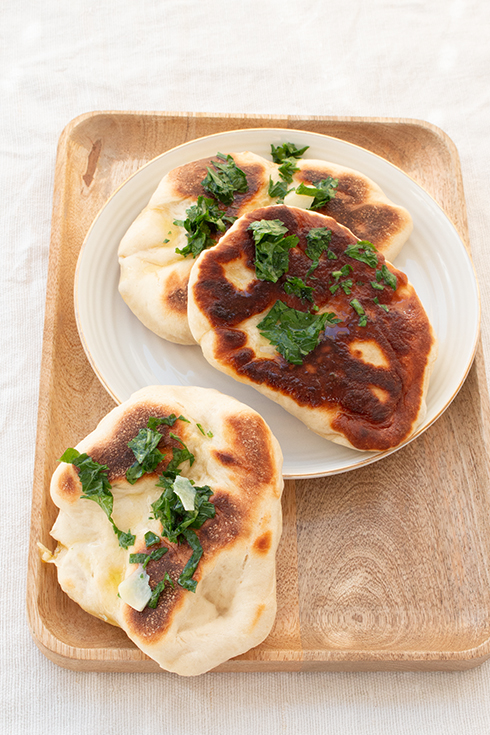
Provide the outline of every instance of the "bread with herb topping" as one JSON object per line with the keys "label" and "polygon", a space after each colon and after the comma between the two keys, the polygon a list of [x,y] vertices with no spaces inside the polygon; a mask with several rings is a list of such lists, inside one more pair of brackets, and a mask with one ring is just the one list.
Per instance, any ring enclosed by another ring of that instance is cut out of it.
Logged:
{"label": "bread with herb topping", "polygon": [[240,218],[213,249],[201,253],[190,275],[188,312],[191,329],[209,363],[219,370],[251,386],[289,411],[316,433],[339,444],[365,451],[394,449],[411,437],[425,417],[428,382],[437,351],[437,342],[425,310],[405,274],[394,267],[368,241],[361,241],[349,230],[325,215],[297,208],[278,205],[257,210]]}
{"label": "bread with herb topping", "polygon": [[[58,544],[50,560],[56,565],[61,588],[86,611],[114,625],[120,626],[141,650],[167,670],[187,676],[200,674],[260,643],[269,633],[276,614],[275,556],[281,532],[282,455],[279,445],[262,418],[254,410],[214,390],[190,387],[156,386],[143,389],[109,413],[75,450],[68,450],[52,478],[50,495],[60,512],[51,532]],[[143,458],[138,454],[152,432],[157,430],[155,447]],[[193,495],[204,497],[199,513],[187,504]],[[173,541],[163,532],[172,525],[172,533],[183,527]],[[184,525],[202,511],[204,522]],[[150,430],[151,418],[167,421]],[[201,547],[202,555],[193,567],[193,555]]]}
{"label": "bread with herb topping", "polygon": [[[291,168],[292,174],[285,179],[281,171],[284,161],[273,162],[251,152],[231,153],[234,164],[246,175],[246,191],[234,191],[225,204],[212,188],[202,187],[208,171],[219,172],[215,164],[227,166],[221,154],[185,164],[174,169],[164,176],[149,203],[133,223],[121,241],[118,252],[120,268],[119,291],[126,304],[144,325],[161,337],[179,344],[194,344],[195,340],[189,327],[187,312],[187,290],[189,275],[200,247],[199,237],[206,237],[206,248],[215,243],[230,226],[231,220],[255,209],[278,203],[278,196],[302,184],[309,186],[331,179],[334,183],[330,199],[317,210],[332,217],[349,228],[360,238],[370,240],[386,258],[394,259],[412,231],[412,221],[408,212],[388,199],[377,184],[360,172],[321,160],[295,158]],[[206,224],[194,241],[199,246],[190,248],[188,236],[195,223],[210,205],[204,202],[211,202],[211,210],[220,212],[224,219],[218,228],[212,223]],[[279,182],[283,185],[276,193],[269,187]]]}
{"label": "bread with herb topping", "polygon": [[[187,231],[183,225],[175,225],[174,221],[184,222],[188,217],[187,209],[198,207],[198,197],[203,197],[199,209],[205,208],[205,199],[212,199],[211,194],[201,186],[209,168],[213,169],[212,162],[220,160],[215,156],[188,163],[172,170],[164,177],[145,208],[133,223],[121,241],[118,252],[120,271],[119,291],[126,304],[144,325],[161,337],[175,343],[191,344],[195,342],[189,329],[187,315],[187,287],[190,270],[194,262],[193,254],[179,254],[176,250],[185,250],[188,244]],[[254,209],[275,202],[268,194],[269,176],[276,170],[273,163],[250,152],[232,153],[233,162],[246,174],[247,191],[235,193],[233,200],[229,206],[214,199],[214,205],[224,217],[234,218]],[[209,233],[209,242],[215,242],[231,222],[224,219],[222,231],[211,225],[205,225]]]}

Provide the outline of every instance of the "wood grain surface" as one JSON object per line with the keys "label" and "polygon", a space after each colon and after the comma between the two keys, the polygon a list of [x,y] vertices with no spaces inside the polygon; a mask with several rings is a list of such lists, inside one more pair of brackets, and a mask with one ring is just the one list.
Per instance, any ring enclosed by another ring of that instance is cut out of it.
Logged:
{"label": "wood grain surface", "polygon": [[[481,348],[467,379],[452,405],[431,428],[410,444],[384,460],[349,473],[323,478],[286,482],[283,505],[284,531],[278,554],[278,615],[271,634],[260,646],[218,667],[220,671],[427,669],[465,669],[481,663],[490,656],[490,491],[488,460],[488,400]],[[89,433],[114,404],[92,371],[78,337],[73,306],[73,280],[78,253],[93,219],[115,189],[143,164],[172,147],[195,138],[227,130],[255,127],[281,127],[327,134],[367,148],[400,167],[427,190],[445,210],[469,249],[465,204],[458,155],[452,141],[438,128],[421,121],[353,118],[242,116],[180,113],[98,112],[85,114],[70,123],[61,136],[57,156],[34,477],[27,602],[30,627],[38,647],[55,663],[75,670],[159,672],[159,666],[138,650],[122,631],[86,614],[59,589],[54,566],[41,563],[37,543],[55,547],[49,533],[57,513],[49,495],[49,481],[62,451]]]}

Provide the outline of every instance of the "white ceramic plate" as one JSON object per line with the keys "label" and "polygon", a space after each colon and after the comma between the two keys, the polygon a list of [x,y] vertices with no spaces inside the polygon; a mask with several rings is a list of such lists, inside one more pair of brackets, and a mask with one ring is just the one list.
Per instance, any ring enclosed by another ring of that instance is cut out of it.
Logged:
{"label": "white ceramic plate", "polygon": [[192,385],[214,388],[233,396],[257,410],[265,419],[280,442],[284,455],[284,477],[289,478],[323,476],[357,468],[392,453],[367,453],[349,449],[322,439],[277,405],[254,390],[213,369],[204,359],[198,346],[181,346],[162,340],[143,326],[124,303],[118,292],[119,269],[117,255],[119,242],[130,225],[147,203],[162,177],[176,166],[217,153],[250,150],[264,157],[270,157],[270,146],[292,141],[299,146],[311,146],[305,157],[323,159],[361,171],[377,183],[392,201],[406,207],[414,220],[414,230],[395,263],[412,281],[439,339],[439,355],[432,376],[427,399],[427,417],[416,436],[436,420],[457,394],[472,363],[479,331],[479,295],[472,264],[459,235],[439,205],[417,184],[400,170],[382,158],[360,147],[323,135],[285,129],[250,129],[222,133],[191,141],[163,154],[140,169],[114,193],[93,223],[80,253],[75,280],[75,310],[82,343],[93,368],[108,392],[119,402],[126,400],[134,391],[151,384]]}

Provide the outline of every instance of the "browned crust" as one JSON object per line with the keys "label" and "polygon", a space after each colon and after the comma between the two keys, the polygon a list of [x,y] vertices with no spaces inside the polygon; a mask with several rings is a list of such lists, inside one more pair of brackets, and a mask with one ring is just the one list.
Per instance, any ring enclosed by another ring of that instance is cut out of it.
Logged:
{"label": "browned crust", "polygon": [[318,166],[310,168],[306,166],[296,173],[295,178],[306,184],[314,184],[330,176],[338,178],[338,185],[335,197],[323,207],[318,210],[321,214],[332,217],[339,223],[347,227],[354,232],[359,239],[366,239],[381,249],[390,241],[393,236],[404,228],[406,223],[400,212],[399,208],[390,204],[378,202],[374,203],[366,202],[370,191],[368,183],[362,178],[352,173],[339,174],[326,164],[322,167]]}
{"label": "browned crust", "polygon": [[[388,268],[397,278],[397,292],[386,286],[383,291],[375,291],[371,285],[375,273],[368,265],[344,256],[345,248],[359,239],[331,218],[307,211],[277,205],[257,210],[244,216],[213,251],[209,251],[199,264],[199,276],[193,288],[193,298],[215,333],[214,357],[224,369],[253,384],[264,386],[276,394],[283,395],[308,410],[336,412],[332,427],[354,446],[364,450],[385,450],[399,445],[411,432],[420,409],[423,396],[425,372],[433,344],[433,336],[427,316],[405,274],[388,264]],[[338,257],[333,261],[323,255],[312,279],[307,282],[314,287],[315,302],[321,310],[333,311],[342,321],[337,326],[328,328],[319,345],[304,360],[303,365],[290,364],[278,353],[272,358],[258,357],[247,344],[247,337],[240,327],[243,321],[272,307],[277,298],[296,309],[306,311],[308,306],[297,297],[286,294],[283,287],[286,275],[275,284],[254,279],[244,293],[227,280],[224,267],[245,254],[247,266],[254,274],[255,245],[249,228],[250,222],[261,219],[280,219],[299,240],[298,246],[290,251],[290,274],[304,278],[311,262],[305,254],[307,232],[313,227],[327,227],[332,231],[331,248]],[[361,361],[355,350],[349,351],[350,343],[358,341],[374,341],[385,357],[386,366],[377,366]],[[350,276],[354,283],[351,295],[346,295],[340,288],[333,296],[328,288],[332,284],[331,271],[340,269],[347,261],[353,270]],[[359,317],[349,303],[354,297],[360,301],[368,316],[368,326],[359,326]],[[372,301],[375,296],[390,309],[388,314]],[[385,263],[384,257],[378,252],[379,267]],[[377,396],[372,387],[380,388]],[[380,401],[381,392],[387,399]]]}
{"label": "browned crust", "polygon": [[[206,176],[208,167],[212,168],[212,161],[219,161],[215,155],[186,164],[169,172],[169,182],[173,187],[175,195],[184,198],[192,198],[196,199],[200,196],[211,197],[202,185],[202,181]],[[240,216],[243,209],[268,183],[264,166],[258,162],[240,162],[238,154],[232,154],[241,170],[246,174],[248,190],[243,193],[235,192],[233,204],[228,206],[218,203],[221,209],[228,215]]]}

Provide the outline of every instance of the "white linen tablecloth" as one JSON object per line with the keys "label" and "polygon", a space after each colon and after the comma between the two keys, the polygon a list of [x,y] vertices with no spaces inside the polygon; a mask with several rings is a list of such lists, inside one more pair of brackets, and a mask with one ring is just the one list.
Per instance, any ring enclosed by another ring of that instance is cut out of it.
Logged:
{"label": "white linen tablecloth", "polygon": [[0,8],[0,253],[1,455],[3,467],[1,488],[3,560],[0,627],[0,728],[2,733],[101,734],[273,733],[431,734],[490,733],[490,663],[462,673],[394,673],[212,674],[190,680],[171,675],[76,673],[59,668],[41,655],[29,635],[25,610],[25,583],[39,378],[56,144],[63,127],[78,114],[94,110],[148,110],[394,117],[426,119],[442,128],[454,140],[461,157],[473,257],[481,286],[483,342],[486,362],[490,366],[489,276],[490,190],[490,4],[481,0],[357,0],[338,4],[324,0],[101,0],[5,1]]}

